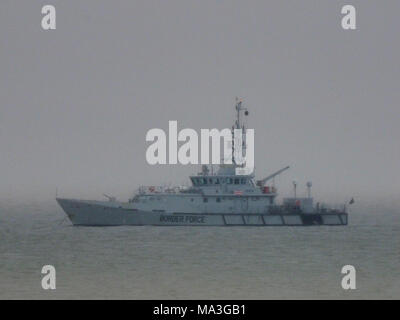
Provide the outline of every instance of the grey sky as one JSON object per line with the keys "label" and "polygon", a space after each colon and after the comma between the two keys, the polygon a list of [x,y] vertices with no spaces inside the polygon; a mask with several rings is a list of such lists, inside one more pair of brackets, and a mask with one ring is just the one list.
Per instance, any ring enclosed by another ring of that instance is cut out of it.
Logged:
{"label": "grey sky", "polygon": [[[235,96],[242,97],[250,111],[249,126],[255,129],[256,173],[260,177],[289,164],[293,168],[277,180],[282,194],[290,192],[292,179],[297,179],[301,193],[307,180],[313,180],[315,195],[337,201],[349,196],[399,195],[400,185],[399,107],[400,89],[399,1],[193,1],[189,0],[141,1],[18,1],[1,0],[0,8],[0,198],[18,195],[51,198],[57,185],[62,195],[74,197],[99,197],[106,192],[125,198],[140,184],[184,183],[188,175],[198,171],[198,166],[149,166],[145,159],[145,135],[149,129],[158,127],[168,130],[168,120],[177,120],[179,128],[223,128],[231,126]],[[341,27],[341,6],[352,3],[357,9],[357,31],[344,31]],[[57,11],[57,31],[41,30],[41,6],[54,3]]]}

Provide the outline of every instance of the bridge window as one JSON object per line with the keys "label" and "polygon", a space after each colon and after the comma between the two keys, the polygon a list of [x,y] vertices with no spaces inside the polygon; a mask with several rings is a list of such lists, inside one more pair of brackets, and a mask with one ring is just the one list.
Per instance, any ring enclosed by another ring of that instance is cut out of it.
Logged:
{"label": "bridge window", "polygon": [[216,178],[215,180],[215,184],[220,184],[219,178]]}
{"label": "bridge window", "polygon": [[216,200],[216,202],[219,202],[217,203],[221,202],[221,198],[217,197]]}
{"label": "bridge window", "polygon": [[233,179],[229,178],[227,178],[227,184],[232,184],[233,183]]}
{"label": "bridge window", "polygon": [[241,180],[241,184],[246,184],[246,179],[242,178]]}
{"label": "bridge window", "polygon": [[205,178],[203,178],[203,184],[206,185],[207,183],[207,179]]}
{"label": "bridge window", "polygon": [[236,185],[239,184],[239,179],[237,178],[233,180],[235,181],[234,182]]}

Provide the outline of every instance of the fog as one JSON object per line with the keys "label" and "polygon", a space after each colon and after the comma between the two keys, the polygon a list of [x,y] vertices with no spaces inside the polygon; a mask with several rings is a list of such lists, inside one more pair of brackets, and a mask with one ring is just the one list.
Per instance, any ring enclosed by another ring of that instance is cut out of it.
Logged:
{"label": "fog", "polygon": [[[59,196],[83,198],[101,198],[104,192],[125,200],[139,185],[183,184],[188,182],[188,175],[199,172],[199,166],[166,165],[152,166],[146,163],[146,132],[153,128],[168,129],[168,120],[178,120],[178,129],[229,128],[233,123],[235,96],[241,97],[250,112],[248,123],[255,131],[255,154],[256,176],[261,178],[287,165],[292,167],[275,180],[282,196],[291,194],[293,180],[298,181],[298,195],[306,194],[306,181],[313,181],[313,195],[334,202],[342,202],[354,197],[362,202],[373,199],[398,199],[400,187],[399,103],[400,91],[399,1],[249,1],[217,0],[117,1],[94,0],[76,1],[28,1],[2,0],[0,7],[0,199],[17,198],[53,199],[57,187]],[[46,4],[56,5],[57,30],[44,31],[41,27],[41,7]],[[344,31],[341,26],[341,6],[353,4],[357,11],[357,29]]]}

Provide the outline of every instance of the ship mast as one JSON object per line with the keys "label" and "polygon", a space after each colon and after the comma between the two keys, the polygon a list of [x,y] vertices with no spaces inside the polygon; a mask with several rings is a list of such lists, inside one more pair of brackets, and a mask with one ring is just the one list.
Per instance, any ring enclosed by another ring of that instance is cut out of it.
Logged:
{"label": "ship mast", "polygon": [[247,108],[244,107],[242,103],[242,99],[237,98],[236,96],[236,102],[235,106],[236,112],[236,120],[234,124],[234,126],[232,126],[232,163],[236,164],[234,153],[235,150],[234,145],[235,147],[235,142],[234,129],[242,129],[242,153],[245,152],[246,148],[246,138],[245,127],[244,123],[241,122],[241,111],[244,111],[244,116],[248,116],[249,112],[248,112]]}
{"label": "ship mast", "polygon": [[244,107],[242,103],[242,100],[236,97],[236,103],[235,107],[237,114],[236,120],[235,123],[235,128],[238,129],[244,129],[244,124],[241,123],[240,114],[241,111],[244,111],[244,113],[247,117],[248,113],[248,112],[247,108]]}

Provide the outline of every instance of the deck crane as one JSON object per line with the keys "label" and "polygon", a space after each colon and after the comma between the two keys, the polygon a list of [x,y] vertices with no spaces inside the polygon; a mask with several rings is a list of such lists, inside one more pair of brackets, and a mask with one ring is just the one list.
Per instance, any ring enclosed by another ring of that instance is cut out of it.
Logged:
{"label": "deck crane", "polygon": [[276,176],[280,174],[290,168],[290,166],[287,166],[283,168],[268,176],[261,180],[258,180],[257,182],[257,186],[263,187],[268,180],[272,179]]}

